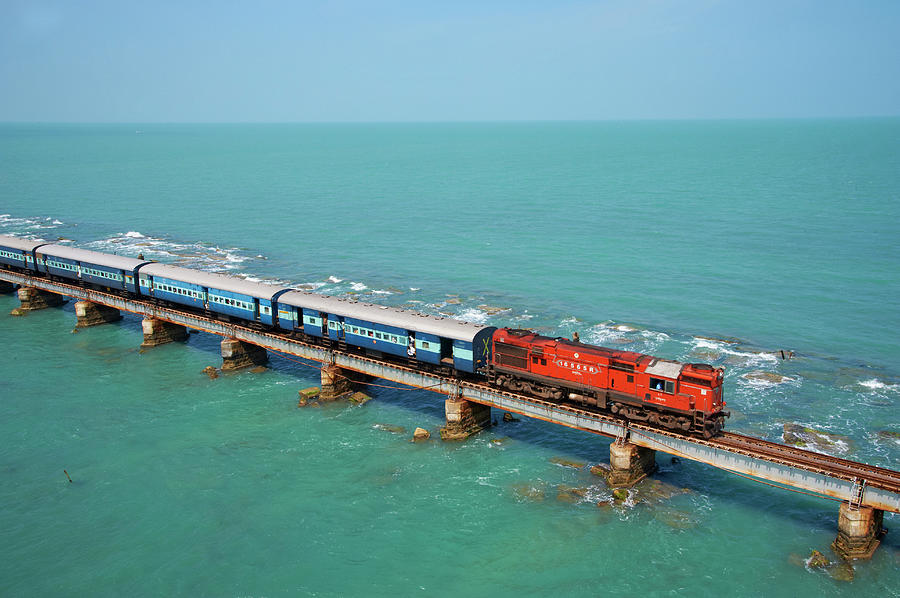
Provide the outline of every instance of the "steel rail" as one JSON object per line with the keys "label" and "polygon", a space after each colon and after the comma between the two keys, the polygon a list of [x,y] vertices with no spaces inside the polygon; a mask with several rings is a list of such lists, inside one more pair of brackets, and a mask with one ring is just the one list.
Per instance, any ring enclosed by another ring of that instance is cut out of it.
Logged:
{"label": "steel rail", "polygon": [[823,453],[805,450],[797,447],[777,443],[735,433],[727,432],[714,439],[722,444],[738,450],[747,447],[756,454],[763,454],[813,468],[820,468],[833,475],[844,475],[847,479],[858,478],[865,479],[868,484],[876,484],[883,488],[900,492],[900,473],[895,471],[859,462],[852,461]]}

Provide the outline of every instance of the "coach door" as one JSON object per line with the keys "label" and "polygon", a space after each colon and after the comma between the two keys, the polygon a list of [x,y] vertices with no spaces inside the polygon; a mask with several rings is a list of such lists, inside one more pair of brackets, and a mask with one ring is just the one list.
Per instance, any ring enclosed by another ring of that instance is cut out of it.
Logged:
{"label": "coach door", "polygon": [[453,366],[453,343],[452,339],[445,338],[441,337],[440,348],[440,362],[443,364]]}

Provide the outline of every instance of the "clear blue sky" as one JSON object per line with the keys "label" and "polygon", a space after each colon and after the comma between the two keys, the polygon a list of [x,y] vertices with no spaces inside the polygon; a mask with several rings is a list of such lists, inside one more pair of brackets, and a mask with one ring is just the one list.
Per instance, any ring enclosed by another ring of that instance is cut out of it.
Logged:
{"label": "clear blue sky", "polygon": [[807,117],[900,115],[900,0],[801,0],[571,1],[565,0],[255,1],[145,0],[0,0],[0,121],[151,122],[424,121]]}

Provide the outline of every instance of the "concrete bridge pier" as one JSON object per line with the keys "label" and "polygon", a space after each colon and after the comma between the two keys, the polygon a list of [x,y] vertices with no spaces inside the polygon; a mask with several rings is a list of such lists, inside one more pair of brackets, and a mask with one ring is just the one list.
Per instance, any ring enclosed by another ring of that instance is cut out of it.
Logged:
{"label": "concrete bridge pier", "polygon": [[885,532],[882,526],[883,520],[883,510],[863,506],[852,508],[849,502],[843,502],[840,507],[837,538],[832,544],[832,548],[838,555],[847,560],[871,558]]}
{"label": "concrete bridge pier", "polygon": [[605,474],[608,485],[612,488],[626,488],[631,487],[655,471],[657,467],[655,460],[656,451],[627,442],[617,442],[610,444],[610,470]]}
{"label": "concrete bridge pier", "polygon": [[63,296],[50,292],[30,287],[20,287],[18,290],[18,297],[20,301],[20,307],[15,309],[10,313],[13,315],[24,315],[29,311],[40,310],[61,305],[67,301]]}
{"label": "concrete bridge pier", "polygon": [[226,371],[261,365],[268,361],[268,354],[266,350],[260,346],[238,340],[234,338],[226,338],[221,341],[221,353],[223,360],[222,370]]}
{"label": "concrete bridge pier", "polygon": [[339,367],[333,364],[326,364],[321,369],[321,390],[319,396],[319,400],[330,401],[335,400],[354,391],[354,372]]}
{"label": "concrete bridge pier", "polygon": [[153,347],[167,343],[186,340],[188,336],[187,328],[182,325],[175,324],[154,318],[150,317],[146,317],[142,322],[143,338],[141,348],[146,348]]}
{"label": "concrete bridge pier", "polygon": [[105,305],[82,300],[74,304],[77,321],[76,328],[84,328],[117,321],[122,319],[121,313],[116,309]]}
{"label": "concrete bridge pier", "polygon": [[441,440],[464,440],[486,428],[491,426],[491,410],[490,406],[465,400],[457,397],[449,397],[445,402],[445,408],[446,426],[440,429]]}
{"label": "concrete bridge pier", "polygon": [[4,280],[0,280],[0,294],[9,294],[13,293],[16,289],[16,285],[14,283],[8,282]]}

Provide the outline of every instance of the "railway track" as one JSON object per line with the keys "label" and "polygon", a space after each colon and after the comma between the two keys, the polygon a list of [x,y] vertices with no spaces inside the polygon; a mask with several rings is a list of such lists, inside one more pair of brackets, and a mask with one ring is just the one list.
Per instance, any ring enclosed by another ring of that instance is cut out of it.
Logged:
{"label": "railway track", "polygon": [[726,432],[708,442],[724,449],[739,452],[746,455],[765,459],[851,481],[865,481],[867,485],[881,488],[894,492],[900,492],[900,472],[802,449],[731,432]]}
{"label": "railway track", "polygon": [[[802,449],[731,432],[725,432],[709,440],[693,437],[689,438],[691,443],[729,452],[847,481],[856,484],[879,488],[900,495],[900,472]],[[621,426],[624,421],[612,415],[588,410],[569,404],[552,402],[505,390],[499,390],[481,381],[451,379],[431,371],[429,375],[460,388],[467,387],[480,389],[486,392],[515,399],[547,411],[565,412],[586,419]],[[78,291],[70,296],[79,296],[79,292],[89,295],[89,299],[111,305],[122,297],[94,290],[55,282],[56,286]],[[684,440],[683,435],[670,431],[630,422],[627,427],[634,433],[649,433],[658,440],[660,436]],[[301,345],[308,344],[283,334],[263,333],[235,324],[228,324],[232,335],[240,328],[273,340],[287,341]],[[177,311],[148,304],[152,311],[165,319],[164,312]],[[359,355],[353,355],[355,359],[385,365],[383,361]],[[414,369],[392,362],[390,368],[416,373]],[[279,351],[274,342],[256,342],[273,351]],[[604,434],[580,425],[569,425],[587,431]],[[146,312],[119,306],[119,308],[146,315]],[[540,415],[522,413],[527,416],[543,419]],[[420,387],[426,390],[442,384]],[[202,315],[196,314],[197,319],[207,320]],[[333,353],[338,354],[344,352],[330,348]],[[142,303],[131,298],[132,303]],[[209,328],[208,332],[217,333]]]}
{"label": "railway track", "polygon": [[[861,482],[893,492],[900,493],[900,472],[863,463],[857,462],[732,432],[724,432],[711,439],[691,438],[692,442],[714,448],[728,451],[846,480],[852,482]],[[587,417],[621,423],[623,421],[610,415],[590,411],[569,405],[554,403],[506,391],[498,391],[482,383],[466,383],[472,386],[479,386],[487,390],[550,408],[561,409]],[[630,422],[629,428],[638,432],[643,431],[675,438],[684,438],[677,433]]]}

